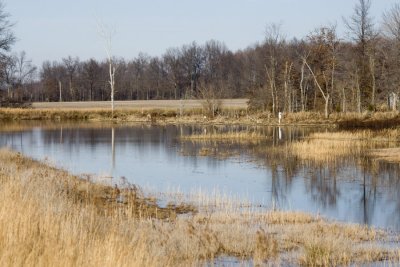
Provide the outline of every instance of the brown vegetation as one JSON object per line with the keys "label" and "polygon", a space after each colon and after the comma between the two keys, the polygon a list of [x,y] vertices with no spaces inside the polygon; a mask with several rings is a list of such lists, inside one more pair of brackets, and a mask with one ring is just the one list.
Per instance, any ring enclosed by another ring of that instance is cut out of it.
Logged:
{"label": "brown vegetation", "polygon": [[221,109],[218,116],[211,119],[204,115],[207,112],[200,108],[187,110],[181,116],[178,109],[131,109],[127,108],[123,109],[116,109],[113,113],[109,108],[99,109],[95,109],[91,108],[85,109],[14,109],[4,108],[0,110],[0,121],[19,121],[24,120],[49,121],[103,121],[126,122],[140,122],[163,123],[207,123],[211,122],[215,123],[232,122],[239,122],[239,119],[245,117],[246,113],[246,109]]}
{"label": "brown vegetation", "polygon": [[396,145],[396,141],[399,141],[399,129],[388,129],[384,130],[378,131],[367,130],[351,132],[344,131],[338,132],[333,132],[313,133],[306,139],[291,144],[290,149],[292,153],[301,159],[318,161],[319,162],[323,162],[335,160],[339,157],[354,156],[359,156],[366,155],[368,151],[376,149],[378,147]]}
{"label": "brown vegetation", "polygon": [[[112,115],[110,108],[84,108],[72,109],[68,108],[36,109],[8,108],[0,108],[0,121],[19,121],[23,120],[48,121],[102,121],[125,122],[177,123],[229,124],[274,125],[279,125],[277,117],[268,112],[250,112],[246,109],[238,108],[220,108],[215,116],[210,117],[207,110],[203,108],[195,108],[187,109],[182,113],[178,107],[163,109],[156,109],[149,107],[144,109],[136,108],[117,108]],[[365,113],[361,114],[355,113],[332,113],[327,120],[322,114],[314,112],[299,112],[284,114],[281,125],[329,125],[333,127],[337,126],[340,129],[355,129],[360,128],[369,129],[389,129],[400,125],[400,117],[398,112],[387,112]]]}
{"label": "brown vegetation", "polygon": [[191,205],[169,205],[165,208],[159,207],[154,200],[148,199],[135,187],[125,189],[96,184],[26,158],[18,154],[3,150],[0,153],[0,202],[0,259],[3,265],[46,265],[69,266],[73,265],[100,266],[116,265],[121,266],[185,266],[217,261],[224,256],[233,256],[244,261],[253,259],[257,265],[267,262],[278,264],[284,262],[308,265],[328,265],[371,262],[383,260],[399,261],[399,251],[378,247],[387,239],[384,232],[357,225],[346,225],[327,222],[302,213],[271,211],[257,211],[252,208],[204,207],[200,211]]}
{"label": "brown vegetation", "polygon": [[227,132],[223,133],[215,132],[199,134],[195,134],[184,136],[180,136],[181,140],[202,141],[231,141],[229,142],[236,141],[256,141],[262,139],[266,139],[267,137],[258,132],[254,131],[255,132],[243,131],[233,131],[231,132]]}
{"label": "brown vegetation", "polygon": [[391,128],[396,127],[400,125],[400,119],[399,112],[375,112],[374,113],[368,112],[360,114],[354,113],[348,114],[338,119],[337,124],[339,129],[360,129],[365,128],[377,130]]}
{"label": "brown vegetation", "polygon": [[384,160],[384,161],[400,163],[400,149],[398,146],[397,148],[393,148],[379,149],[371,150],[371,155],[377,159],[380,160]]}

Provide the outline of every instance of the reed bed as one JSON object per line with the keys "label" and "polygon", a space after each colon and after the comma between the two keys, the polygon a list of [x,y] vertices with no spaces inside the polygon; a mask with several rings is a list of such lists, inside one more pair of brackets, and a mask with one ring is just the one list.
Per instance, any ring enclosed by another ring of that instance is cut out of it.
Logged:
{"label": "reed bed", "polygon": [[332,119],[334,119],[339,129],[360,129],[365,128],[378,130],[381,129],[386,129],[394,127],[398,127],[400,124],[400,119],[399,112],[395,111],[396,112],[373,112],[355,113],[335,114]]}
{"label": "reed bed", "polygon": [[387,148],[385,149],[375,149],[370,151],[370,155],[374,157],[374,158],[378,160],[382,160],[395,163],[400,163],[400,148]]}
{"label": "reed bed", "polygon": [[304,160],[312,160],[318,162],[335,161],[338,157],[357,156],[368,155],[372,151],[376,151],[376,147],[383,147],[397,146],[397,142],[400,141],[400,131],[397,127],[396,129],[387,129],[378,131],[366,130],[353,131],[327,132],[313,133],[306,139],[290,144],[289,150],[297,157]]}
{"label": "reed bed", "polygon": [[323,134],[320,133],[316,134],[312,134],[308,139],[299,141],[291,144],[289,149],[294,155],[303,160],[310,160],[318,162],[324,162],[335,161],[339,157],[356,156],[360,156],[366,150],[369,145],[369,141],[356,138],[356,137],[347,138],[346,134],[342,135],[338,133],[328,134]]}
{"label": "reed bed", "polygon": [[[19,154],[5,150],[0,150],[0,260],[4,266],[83,266],[195,266],[214,262],[218,263],[221,258],[232,256],[245,263],[266,264],[279,264],[284,263],[320,266],[340,264],[344,265],[389,260],[394,263],[399,263],[400,250],[380,247],[387,239],[387,234],[382,231],[358,225],[347,225],[330,222],[299,212],[292,212],[257,210],[251,207],[238,209],[235,203],[211,208],[197,209],[194,200],[192,204],[170,204],[162,208],[153,200],[146,197],[137,187],[117,188],[94,183],[24,157]],[[201,197],[203,203],[212,202]]]}
{"label": "reed bed", "polygon": [[230,132],[215,132],[198,134],[194,134],[180,137],[181,140],[200,141],[250,141],[267,139],[268,137],[260,133],[255,131],[251,132],[247,131],[234,131]]}

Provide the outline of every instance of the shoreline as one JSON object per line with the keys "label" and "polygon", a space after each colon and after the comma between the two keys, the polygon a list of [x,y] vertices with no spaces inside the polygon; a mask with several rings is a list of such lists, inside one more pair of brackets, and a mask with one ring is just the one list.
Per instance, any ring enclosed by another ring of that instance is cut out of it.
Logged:
{"label": "shoreline", "polygon": [[[393,263],[400,263],[400,250],[387,247],[393,242],[390,234],[381,230],[360,225],[332,222],[301,212],[288,212],[267,210],[263,211],[231,205],[200,209],[195,203],[170,203],[164,208],[157,206],[157,201],[146,197],[141,190],[133,185],[128,190],[94,183],[88,178],[84,179],[26,157],[22,154],[6,150],[0,150],[0,184],[0,199],[2,203],[0,211],[0,237],[8,235],[7,241],[0,243],[0,259],[12,266],[21,262],[36,265],[43,261],[53,265],[77,265],[87,263],[96,258],[94,265],[103,265],[111,262],[120,265],[140,265],[155,266],[163,262],[166,266],[178,264],[194,265],[213,261],[227,257],[234,257],[240,262],[252,261],[258,264],[280,264],[284,263],[306,265],[348,265],[383,261]],[[100,257],[106,253],[108,258]]]}
{"label": "shoreline", "polygon": [[144,109],[134,109],[124,108],[116,109],[113,114],[110,109],[96,109],[92,108],[86,109],[38,109],[4,108],[0,108],[0,121],[80,121],[103,122],[111,122],[120,123],[129,122],[163,124],[202,124],[217,125],[222,124],[233,125],[237,124],[248,125],[271,126],[326,126],[344,130],[359,129],[380,129],[391,128],[400,126],[400,115],[398,112],[352,113],[332,113],[327,120],[321,113],[309,112],[302,112],[285,114],[280,124],[278,118],[267,112],[251,112],[246,109],[221,109],[217,115],[213,116],[209,116],[206,111],[200,108],[196,108],[187,110],[181,115],[178,109],[154,109],[150,108]]}

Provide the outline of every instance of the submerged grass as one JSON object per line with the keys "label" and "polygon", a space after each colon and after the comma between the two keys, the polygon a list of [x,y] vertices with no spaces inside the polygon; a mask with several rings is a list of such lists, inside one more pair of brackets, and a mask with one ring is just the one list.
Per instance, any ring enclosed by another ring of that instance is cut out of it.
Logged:
{"label": "submerged grass", "polygon": [[[251,207],[224,204],[211,207],[205,206],[198,208],[194,200],[189,204],[171,204],[164,208],[158,206],[154,200],[148,199],[134,186],[126,189],[96,184],[6,150],[0,150],[0,260],[5,266],[38,265],[69,266],[79,265],[90,266],[190,266],[218,261],[218,257],[233,256],[242,261],[253,260],[255,264],[288,262],[312,266],[372,262],[387,259],[398,262],[399,251],[380,248],[379,244],[387,239],[385,232],[358,225],[349,225],[333,223],[298,212],[265,211]],[[202,203],[219,203],[202,198]]]}

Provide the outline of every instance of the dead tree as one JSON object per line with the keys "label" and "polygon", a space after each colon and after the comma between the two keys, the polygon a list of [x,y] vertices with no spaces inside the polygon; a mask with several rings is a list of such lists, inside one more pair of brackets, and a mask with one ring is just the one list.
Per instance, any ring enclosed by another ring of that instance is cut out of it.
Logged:
{"label": "dead tree", "polygon": [[307,64],[306,58],[303,58],[303,63],[306,65],[310,72],[314,80],[314,82],[317,87],[321,93],[325,101],[325,108],[324,110],[325,118],[328,118],[329,116],[329,103],[330,95],[328,90],[324,91],[321,86],[314,72],[308,63]]}
{"label": "dead tree", "polygon": [[115,74],[116,70],[115,66],[113,62],[112,51],[112,38],[115,34],[115,30],[101,23],[98,23],[98,31],[101,37],[103,38],[109,66],[109,83],[111,90],[111,107],[112,115],[113,117],[114,109],[114,103],[115,83]]}
{"label": "dead tree", "polygon": [[266,27],[266,39],[265,43],[267,47],[267,51],[268,53],[266,62],[264,65],[265,70],[271,94],[272,102],[272,113],[275,114],[279,109],[279,100],[277,92],[277,87],[276,87],[278,75],[278,58],[281,51],[280,50],[284,43],[284,38],[281,32],[280,25],[273,24]]}

